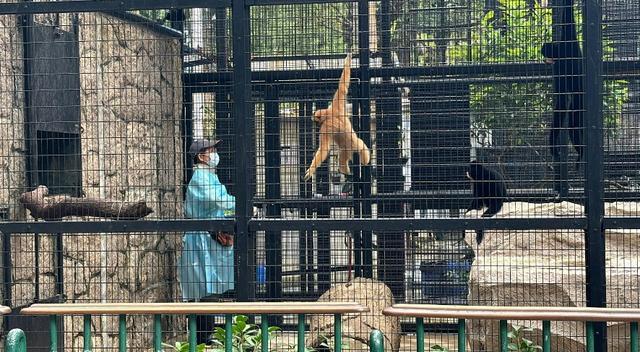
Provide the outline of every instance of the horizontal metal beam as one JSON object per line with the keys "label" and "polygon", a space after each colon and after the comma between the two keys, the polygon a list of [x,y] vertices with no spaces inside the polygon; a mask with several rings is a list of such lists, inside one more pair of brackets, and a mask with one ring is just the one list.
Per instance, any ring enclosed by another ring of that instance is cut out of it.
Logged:
{"label": "horizontal metal beam", "polygon": [[[583,229],[586,225],[586,218],[552,218],[437,218],[425,219],[403,218],[364,219],[254,219],[249,221],[249,226],[252,231],[270,230],[277,231],[316,230],[327,231],[331,230],[360,231],[389,231],[434,230],[448,231],[484,229],[544,230],[559,229]],[[235,221],[231,219],[217,220],[186,220],[142,220],[120,221],[76,221],[0,222],[0,233],[110,233],[208,231],[223,230],[233,232]],[[610,217],[604,219],[604,228],[609,229],[640,229],[640,217]]]}
{"label": "horizontal metal beam", "polygon": [[[544,77],[551,78],[551,66],[541,63],[531,62],[529,63],[502,64],[451,65],[447,66],[387,68],[370,68],[371,78],[410,77],[428,77],[432,79],[442,78],[449,82],[454,76],[461,80],[469,80],[474,79],[478,82],[471,83],[482,83],[482,78],[489,79],[496,79],[496,75],[521,79],[528,77]],[[334,69],[276,70],[252,71],[251,75],[252,81],[269,81],[338,79],[341,73],[341,69]],[[612,79],[640,77],[640,61],[610,61],[604,63],[605,79]],[[217,83],[231,80],[231,72],[211,73],[184,73],[184,80],[186,85],[193,85]],[[352,76],[358,76],[359,69],[355,67],[352,71]]]}
{"label": "horizontal metal beam", "polygon": [[275,231],[315,230],[322,231],[336,230],[353,231],[372,231],[376,232],[393,231],[429,230],[452,231],[479,229],[545,230],[556,229],[584,229],[586,225],[586,218],[513,218],[507,219],[485,218],[479,218],[473,219],[459,218],[418,219],[412,218],[391,218],[387,219],[262,219],[250,220],[249,226],[252,231],[266,230]]}
{"label": "horizontal metal beam", "polygon": [[640,219],[637,217],[605,217],[603,220],[603,229],[631,229],[635,230],[640,229]]}
{"label": "horizontal metal beam", "polygon": [[[281,5],[302,4],[319,4],[342,3],[349,3],[356,2],[359,0],[245,0],[246,4],[250,6],[273,5]],[[375,1],[371,0],[369,1]]]}
{"label": "horizontal metal beam", "polygon": [[128,0],[103,0],[99,1],[91,0],[80,0],[76,1],[60,1],[0,3],[0,14],[25,14],[48,13],[66,13],[89,12],[125,11],[134,10],[169,9],[190,8],[197,8],[202,7],[206,8],[227,7],[231,7],[231,0]]}
{"label": "horizontal metal beam", "polygon": [[137,232],[171,232],[221,230],[228,231],[233,231],[234,227],[234,220],[228,220],[142,220],[120,221],[50,221],[28,222],[0,222],[0,232],[5,233],[116,233],[120,232],[124,233]]}

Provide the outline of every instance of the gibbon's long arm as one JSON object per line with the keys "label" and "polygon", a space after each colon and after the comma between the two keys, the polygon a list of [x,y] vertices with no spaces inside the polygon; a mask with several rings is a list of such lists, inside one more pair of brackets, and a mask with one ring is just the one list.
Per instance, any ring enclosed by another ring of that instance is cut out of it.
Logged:
{"label": "gibbon's long arm", "polygon": [[330,108],[329,106],[330,114],[334,117],[342,117],[346,118],[345,114],[345,110],[347,99],[348,92],[350,84],[351,70],[351,59],[352,55],[348,54],[346,58],[344,63],[344,67],[341,75],[338,88],[334,95],[332,102]]}

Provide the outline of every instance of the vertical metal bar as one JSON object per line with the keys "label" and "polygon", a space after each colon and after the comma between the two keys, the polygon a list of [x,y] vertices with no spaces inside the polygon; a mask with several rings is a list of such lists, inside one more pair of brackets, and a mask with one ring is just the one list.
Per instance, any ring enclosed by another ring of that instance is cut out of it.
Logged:
{"label": "vertical metal bar", "polygon": [[[371,147],[370,124],[371,113],[370,88],[370,55],[371,51],[370,44],[370,21],[369,0],[358,0],[358,30],[360,81],[359,87],[360,89],[358,102],[360,115],[360,129],[359,136],[364,141],[367,146]],[[373,258],[372,254],[373,248],[371,231],[364,231],[361,233],[362,253],[361,263],[362,265],[360,275],[367,278],[373,278]],[[372,217],[371,200],[371,185],[372,179],[370,166],[361,167],[362,172],[361,174],[360,195],[362,200],[362,217],[367,218]]]}
{"label": "vertical metal bar", "polygon": [[156,314],[155,316],[154,314],[154,343],[153,341],[154,347],[154,352],[161,352],[163,351],[162,344],[162,337],[161,320],[161,316],[160,314]]}
{"label": "vertical metal bar", "polygon": [[543,321],[543,352],[550,352],[551,350],[551,336],[550,321]]}
{"label": "vertical metal bar", "polygon": [[384,352],[384,338],[382,332],[376,329],[377,330],[372,330],[370,334],[370,352]]}
{"label": "vertical metal bar", "polygon": [[253,109],[249,109],[251,97],[250,35],[250,9],[244,0],[237,0],[232,2],[232,11],[233,59],[234,63],[233,78],[233,95],[234,101],[232,115],[235,125],[235,184],[241,185],[236,190],[236,206],[235,251],[238,275],[236,289],[239,301],[247,301],[255,296],[255,285],[250,285],[251,275],[251,269],[249,263],[250,234],[248,229],[249,211],[251,207],[251,200],[246,187],[249,183],[248,176],[251,171],[248,167],[249,164],[247,142],[253,142],[251,134],[247,133],[249,124],[254,122],[250,115]]}
{"label": "vertical metal bar", "polygon": [[[583,15],[584,67],[584,81],[585,95],[584,99],[586,130],[585,204],[586,208],[587,224],[585,247],[586,251],[586,275],[589,279],[586,284],[586,291],[587,305],[591,307],[606,307],[606,279],[605,250],[606,246],[602,221],[604,216],[603,161],[603,139],[602,52],[602,13],[601,0],[585,0]],[[601,352],[606,352],[606,322],[593,323],[595,350]]]}
{"label": "vertical metal bar", "polygon": [[233,348],[233,339],[232,332],[233,316],[230,314],[226,314],[225,317],[225,352],[232,352]]}
{"label": "vertical metal bar", "polygon": [[91,342],[92,344],[91,337],[91,315],[86,314],[88,315],[84,315],[84,322],[83,343],[83,348],[84,352],[90,352],[92,349]]}
{"label": "vertical metal bar", "polygon": [[465,352],[466,350],[466,323],[465,319],[459,319],[458,322],[458,352]]}
{"label": "vertical metal bar", "polygon": [[501,348],[500,351],[503,352],[508,352],[508,342],[507,331],[507,321],[505,320],[500,320],[500,344]]}
{"label": "vertical metal bar", "polygon": [[40,246],[40,233],[34,233],[34,291],[34,301],[35,303],[39,302],[40,298],[40,258],[39,254]]}
{"label": "vertical metal bar", "polygon": [[342,350],[342,327],[341,314],[334,314],[334,330],[335,344],[334,351],[337,352],[341,352]]}
{"label": "vertical metal bar", "polygon": [[419,352],[423,352],[425,351],[424,342],[424,322],[423,318],[416,318],[416,330],[417,350]]}
{"label": "vertical metal bar", "polygon": [[58,340],[57,342],[58,335],[57,316],[55,315],[51,315],[50,318],[49,326],[50,332],[50,352],[57,352],[58,350]]}
{"label": "vertical metal bar", "polygon": [[3,262],[2,260],[3,270],[3,280],[4,300],[3,298],[4,305],[11,307],[12,305],[12,271],[11,248],[11,240],[12,234],[7,232],[2,234],[2,242],[3,246],[2,250]]}
{"label": "vertical metal bar", "polygon": [[587,352],[595,352],[595,339],[594,324],[591,322],[586,322],[586,329],[587,337],[586,335],[587,341]]}
{"label": "vertical metal bar", "polygon": [[297,351],[300,352],[305,352],[305,314],[298,314],[298,322],[297,343]]}
{"label": "vertical metal bar", "polygon": [[631,352],[638,352],[638,322],[631,322],[630,325],[630,344]]}
{"label": "vertical metal bar", "polygon": [[64,265],[63,246],[64,242],[62,233],[55,234],[56,238],[55,244],[56,262],[56,281],[55,285],[56,289],[56,293],[60,302],[62,302],[63,297],[64,293]]}
{"label": "vertical metal bar", "polygon": [[266,314],[262,314],[261,317],[261,332],[262,336],[261,343],[261,352],[268,352],[269,350],[269,330],[268,317]]}
{"label": "vertical metal bar", "polygon": [[192,314],[191,313],[188,317],[188,336],[189,352],[195,352],[196,350],[197,339],[196,336],[197,332],[196,315]]}
{"label": "vertical metal bar", "polygon": [[[265,164],[265,195],[267,200],[266,209],[266,216],[270,218],[279,218],[281,214],[281,207],[277,201],[281,196],[281,175],[280,171],[281,163],[280,123],[279,98],[279,92],[275,81],[267,81],[267,86],[265,90],[264,115],[264,142]],[[281,231],[267,230],[265,234],[266,267],[267,285],[267,297],[278,300],[282,297],[282,264],[283,256]],[[271,325],[280,325],[282,316],[270,316]]]}
{"label": "vertical metal bar", "polygon": [[127,340],[126,319],[126,315],[124,314],[120,314],[119,317],[119,352],[126,352],[127,348]]}

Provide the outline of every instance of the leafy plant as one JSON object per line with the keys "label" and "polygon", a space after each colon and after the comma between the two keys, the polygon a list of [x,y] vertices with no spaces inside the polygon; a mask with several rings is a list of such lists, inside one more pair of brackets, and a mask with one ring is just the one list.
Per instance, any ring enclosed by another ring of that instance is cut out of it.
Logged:
{"label": "leafy plant", "polygon": [[[162,344],[163,347],[168,348],[172,351],[179,352],[188,352],[189,350],[189,343],[183,342],[176,342],[175,345],[172,345],[165,343]],[[206,346],[204,343],[196,346],[196,351],[199,352],[203,352],[206,350]]]}
{"label": "leafy plant", "polygon": [[[542,350],[541,346],[535,345],[534,342],[524,337],[524,332],[532,332],[534,329],[527,327],[514,325],[511,331],[508,332],[507,337],[509,338],[508,349],[509,351],[524,352],[535,352],[539,350]],[[439,345],[432,345],[429,351],[449,352],[449,349]]]}
{"label": "leafy plant", "polygon": [[524,332],[532,332],[533,329],[526,327],[514,325],[511,331],[506,335],[510,340],[508,347],[508,351],[527,352],[534,352],[542,349],[542,347],[534,344],[534,342],[530,340],[525,338],[523,335]]}
{"label": "leafy plant", "polygon": [[[262,336],[260,326],[248,322],[248,317],[244,315],[238,315],[233,317],[232,330],[232,350],[236,352],[256,352],[261,351]],[[213,351],[223,351],[226,344],[226,330],[217,326],[214,331],[212,338],[213,346],[214,344]],[[268,333],[270,339],[275,332],[281,330],[279,327],[272,326],[268,328]]]}

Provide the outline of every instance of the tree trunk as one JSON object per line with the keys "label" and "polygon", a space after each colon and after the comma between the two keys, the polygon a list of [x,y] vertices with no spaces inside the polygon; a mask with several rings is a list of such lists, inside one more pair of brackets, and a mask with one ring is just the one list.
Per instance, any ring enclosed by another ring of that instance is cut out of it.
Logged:
{"label": "tree trunk", "polygon": [[120,202],[96,198],[78,198],[65,195],[48,196],[49,189],[45,186],[41,185],[32,191],[23,193],[20,197],[20,201],[35,219],[53,220],[60,219],[67,216],[84,216],[108,218],[117,220],[128,219],[139,219],[153,213],[152,209],[148,207],[144,201],[132,203]]}

